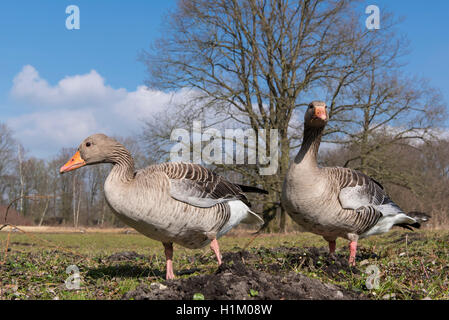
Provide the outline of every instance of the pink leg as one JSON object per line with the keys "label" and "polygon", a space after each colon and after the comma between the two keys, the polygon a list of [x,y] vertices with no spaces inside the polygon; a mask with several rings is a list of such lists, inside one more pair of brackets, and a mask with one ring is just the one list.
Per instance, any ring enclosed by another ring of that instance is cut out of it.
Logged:
{"label": "pink leg", "polygon": [[215,239],[213,239],[210,244],[210,248],[212,249],[216,256],[218,263],[218,265],[220,265],[222,264],[220,251],[219,250],[219,245],[217,240]]}
{"label": "pink leg", "polygon": [[355,261],[357,245],[357,241],[351,241],[350,244],[350,252],[349,263],[351,266],[355,266]]}
{"label": "pink leg", "polygon": [[175,278],[173,270],[172,260],[173,256],[173,247],[172,243],[163,243],[165,251],[166,261],[166,278],[167,280]]}
{"label": "pink leg", "polygon": [[335,240],[333,241],[328,241],[329,245],[329,253],[331,254],[335,252],[336,248],[336,242]]}

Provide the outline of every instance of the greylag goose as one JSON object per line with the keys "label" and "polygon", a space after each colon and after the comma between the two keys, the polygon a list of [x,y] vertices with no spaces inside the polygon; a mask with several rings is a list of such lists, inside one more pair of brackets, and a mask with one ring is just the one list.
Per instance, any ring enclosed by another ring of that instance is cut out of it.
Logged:
{"label": "greylag goose", "polygon": [[350,240],[350,252],[349,263],[354,266],[358,239],[372,235],[386,233],[393,225],[409,228],[414,227],[419,228],[421,223],[427,220],[428,216],[410,215],[405,213],[390,199],[382,185],[373,179],[362,173],[348,168],[338,167],[320,167],[317,163],[317,154],[320,144],[323,131],[328,119],[326,103],[319,101],[313,101],[305,112],[304,123],[304,134],[301,148],[288,169],[283,185],[282,198],[282,205],[292,218],[296,222],[308,231],[323,236],[329,244],[330,253],[335,252],[337,236]]}
{"label": "greylag goose", "polygon": [[249,209],[250,204],[243,192],[251,192],[268,193],[258,188],[234,184],[200,165],[184,163],[166,163],[153,165],[135,172],[133,159],[128,150],[117,141],[103,134],[95,134],[83,140],[74,156],[60,169],[60,174],[88,165],[103,163],[112,163],[113,167],[105,182],[104,189],[107,202],[117,216],[125,223],[148,237],[162,242],[165,249],[166,261],[166,279],[174,279],[172,263],[173,242],[189,248],[201,248],[209,243],[217,258],[219,265],[221,260],[217,239],[225,234],[232,228],[240,223],[262,225],[263,221],[260,217]]}

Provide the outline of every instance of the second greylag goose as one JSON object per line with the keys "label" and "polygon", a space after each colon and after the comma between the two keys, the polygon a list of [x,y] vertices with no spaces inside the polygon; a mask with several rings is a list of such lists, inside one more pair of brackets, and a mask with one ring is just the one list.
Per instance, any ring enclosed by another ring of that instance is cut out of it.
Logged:
{"label": "second greylag goose", "polygon": [[337,236],[350,240],[350,252],[349,263],[354,266],[358,239],[377,234],[386,233],[393,225],[409,228],[414,227],[419,228],[421,223],[427,220],[418,215],[409,215],[405,213],[390,199],[382,185],[373,179],[362,173],[348,168],[336,167],[320,167],[317,163],[317,154],[320,144],[323,131],[328,119],[326,103],[319,101],[314,101],[309,106],[305,114],[304,125],[304,135],[302,145],[297,155],[289,168],[284,181],[282,196],[282,203],[285,209],[294,220],[308,231],[322,236],[329,242],[329,249],[332,254],[335,250]]}
{"label": "second greylag goose", "polygon": [[104,190],[106,199],[115,214],[125,223],[146,236],[160,241],[164,244],[167,266],[166,279],[174,278],[172,263],[173,249],[172,244],[176,243],[189,248],[199,248],[209,244],[216,256],[220,265],[221,259],[217,239],[225,234],[232,228],[240,223],[261,225],[264,221],[249,209],[250,204],[243,191],[268,193],[258,188],[234,184],[200,165],[183,163],[166,163],[154,165],[135,171],[133,159],[128,150],[117,141],[103,134],[96,134],[84,139],[74,156],[60,169],[60,174],[88,165],[103,163],[112,163],[113,167],[105,182]]}

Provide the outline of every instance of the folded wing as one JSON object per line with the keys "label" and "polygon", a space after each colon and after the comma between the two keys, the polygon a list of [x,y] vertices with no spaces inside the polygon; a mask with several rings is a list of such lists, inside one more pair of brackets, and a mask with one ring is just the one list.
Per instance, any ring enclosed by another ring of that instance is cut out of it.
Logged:
{"label": "folded wing", "polygon": [[208,169],[199,165],[187,163],[165,163],[163,169],[169,178],[170,184],[170,195],[177,200],[187,203],[191,205],[204,208],[213,206],[219,203],[235,200],[240,200],[248,206],[251,205],[239,186],[232,183]]}

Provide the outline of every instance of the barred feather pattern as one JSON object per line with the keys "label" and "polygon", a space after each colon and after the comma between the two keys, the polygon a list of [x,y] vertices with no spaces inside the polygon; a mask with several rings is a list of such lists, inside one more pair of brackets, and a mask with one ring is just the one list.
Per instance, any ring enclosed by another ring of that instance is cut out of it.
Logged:
{"label": "barred feather pattern", "polygon": [[356,234],[361,235],[368,231],[377,223],[382,216],[382,213],[371,206],[361,207],[350,212],[346,210],[340,211],[340,218],[347,224],[352,226],[351,232]]}
{"label": "barred feather pattern", "polygon": [[[197,207],[185,202],[179,201],[170,196],[170,179],[193,181],[204,188],[202,196],[213,198],[227,197],[231,199],[247,199],[237,188],[223,178],[200,166],[181,163],[166,163],[150,166],[136,172],[131,184],[123,178],[126,169],[121,165],[115,165],[105,183],[105,192],[108,202],[115,212],[123,221],[148,237],[165,242],[174,242],[189,248],[197,248],[205,245],[215,238],[229,220],[231,214],[228,202],[221,202],[209,207]],[[116,186],[121,183],[120,187]]]}
{"label": "barred feather pattern", "polygon": [[197,197],[201,198],[222,199],[231,199],[243,201],[246,205],[251,206],[247,198],[242,192],[241,188],[237,185],[230,182],[221,176],[204,167],[197,164],[187,163],[164,163],[157,166],[151,166],[155,170],[161,170],[166,173],[169,179],[174,179],[192,182],[192,186],[198,191]]}
{"label": "barred feather pattern", "polygon": [[352,169],[339,167],[328,167],[323,169],[327,172],[326,174],[332,177],[338,181],[340,190],[341,190],[347,187],[352,188],[356,187],[360,187],[360,193],[362,197],[366,199],[367,203],[373,205],[377,205],[388,204],[393,203],[385,191],[383,186],[378,182],[372,178],[358,171]]}

